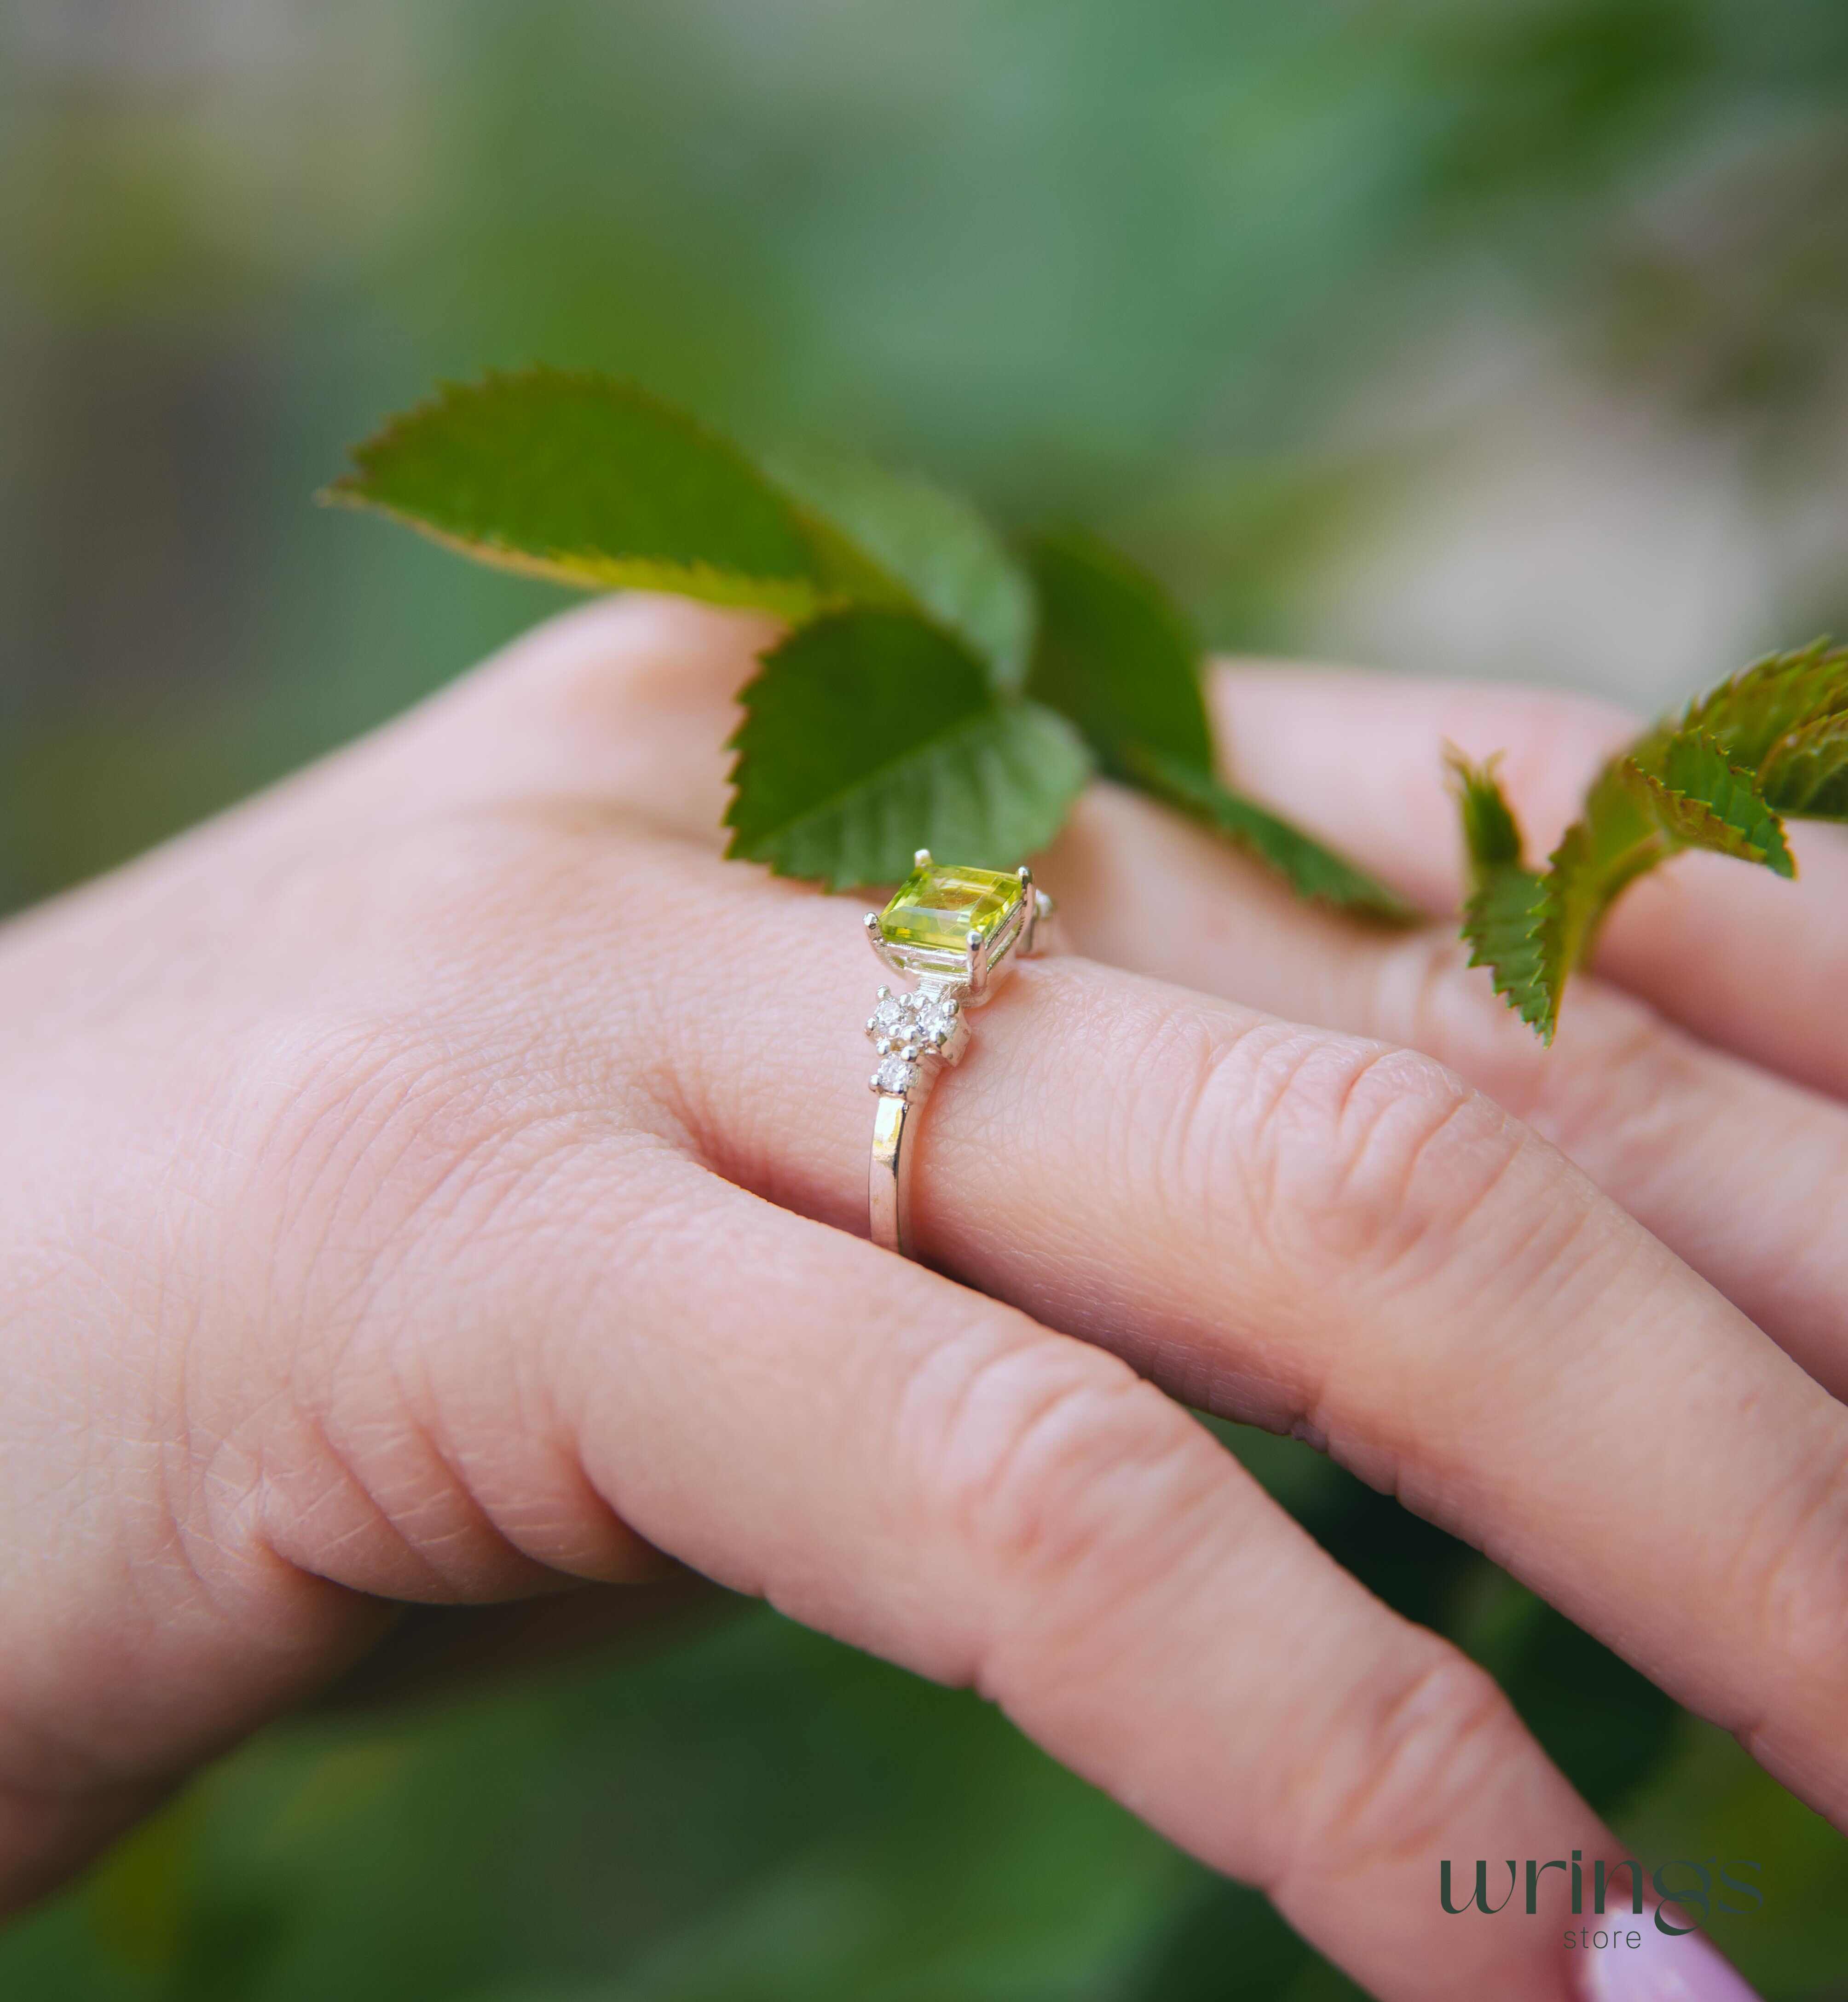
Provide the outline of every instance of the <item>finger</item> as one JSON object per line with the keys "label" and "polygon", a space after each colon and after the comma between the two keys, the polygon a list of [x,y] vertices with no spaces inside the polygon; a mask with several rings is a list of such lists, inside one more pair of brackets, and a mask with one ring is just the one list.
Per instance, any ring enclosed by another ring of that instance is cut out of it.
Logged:
{"label": "finger", "polygon": [[[1848,1393],[1848,1250],[1833,1222],[1848,1182],[1848,1114],[1676,1034],[1656,1015],[1585,977],[1576,982],[1557,1046],[1544,1052],[1463,957],[1448,926],[1402,941],[1301,903],[1265,870],[1114,789],[1090,796],[1044,867],[1079,950],[1302,1021],[1380,1038],[1436,1055],[1550,1139],[1832,1390]],[[639,804],[650,819],[712,840],[722,811],[730,698],[765,636],[762,625],[655,601],[601,605],[542,629],[463,691],[447,722],[471,748],[451,763],[459,774],[569,773],[569,782]],[[1287,796],[1299,762],[1309,776],[1309,798],[1359,806],[1351,835],[1357,851],[1375,854],[1383,834],[1413,887],[1439,905],[1456,895],[1454,814],[1431,750],[1445,730],[1503,734],[1514,746],[1506,772],[1549,845],[1575,806],[1579,777],[1634,726],[1602,706],[1528,691],[1434,688],[1348,675],[1334,703],[1316,699],[1321,671],[1258,669],[1224,676],[1235,692],[1250,684],[1269,706],[1234,720],[1232,741]],[[1776,910],[1787,884],[1750,884],[1754,909]],[[1752,874],[1704,857],[1735,888]],[[510,732],[507,693],[518,683],[520,724]],[[1459,706],[1441,717],[1418,713],[1441,696]],[[1312,713],[1299,734],[1289,722],[1306,699]],[[1362,722],[1351,738],[1343,718],[1355,704]],[[510,734],[527,748],[509,760]]]}
{"label": "finger", "polygon": [[[535,1477],[506,1509],[507,1443],[478,1417],[496,1407],[531,1413],[530,1465],[581,1466],[590,1491],[635,1531],[721,1582],[935,1679],[978,1688],[1048,1749],[1215,1867],[1261,1885],[1310,1937],[1388,2002],[1564,2001],[1572,1992],[1557,1927],[1477,1926],[1453,1941],[1432,1888],[1445,1854],[1466,1885],[1477,1856],[1610,1854],[1610,1837],[1529,1739],[1491,1681],[1436,1638],[1390,1613],[1335,1566],[1195,1422],[1114,1358],[845,1236],[793,1218],[685,1167],[651,1167],[644,1194],[622,1163],[587,1153],[515,1203],[484,1191],[389,1264],[371,1306],[395,1351],[407,1339],[400,1303],[467,1300],[465,1320],[411,1308],[428,1353],[415,1418],[507,1540],[547,1561],[580,1496]],[[376,1498],[402,1490],[377,1404],[355,1402],[354,1385],[378,1385],[362,1342],[343,1353],[323,1417],[342,1465]],[[361,1544],[328,1546],[296,1515],[289,1559],[372,1590]],[[495,1233],[476,1232],[471,1210],[491,1204]],[[426,1523],[399,1512],[401,1534],[417,1541]]]}
{"label": "finger", "polygon": [[[732,698],[776,630],[765,619],[632,595],[595,602],[530,633],[447,693],[330,769],[416,814],[461,800],[575,795],[582,812],[624,811],[716,848],[727,793]],[[1446,740],[1478,756],[1505,752],[1503,773],[1536,858],[1548,853],[1579,806],[1585,783],[1601,761],[1636,733],[1636,719],[1586,699],[1533,690],[1428,682],[1303,666],[1221,665],[1210,689],[1240,785],[1374,866],[1435,915],[1453,913],[1461,895],[1461,850],[1440,755]],[[1848,1097],[1848,1041],[1839,1034],[1839,995],[1848,989],[1848,847],[1831,828],[1798,825],[1791,838],[1802,871],[1795,885],[1708,854],[1689,854],[1645,878],[1620,898],[1599,940],[1599,970],[1705,1039],[1838,1097]],[[446,748],[439,794],[434,799],[425,745],[439,736]]]}
{"label": "finger", "polygon": [[[1107,1152],[1101,1163],[1028,1096],[1017,1132],[988,1104],[989,1129],[1006,1143],[987,1156],[933,1106],[919,1168],[943,1146],[953,1167],[920,1221],[947,1259],[1049,1318],[1122,1345],[1184,1393],[1237,1413],[1316,1428],[1383,1484],[1400,1482],[1424,1510],[1509,1556],[1532,1581],[1696,1705],[1732,1723],[1811,1798],[1839,1795],[1836,1757],[1807,1758],[1836,1698],[1826,1608],[1838,1507],[1839,1412],[1626,1220],[1595,1202],[1546,1149],[1515,1146],[1525,1174],[1502,1174],[1482,1231],[1465,1217],[1472,1151],[1510,1152],[1494,1109],[1459,1099],[1454,1080],[1331,1041],[1319,1066],[1313,1049],[1267,1118],[1263,1037],[1246,1041],[1253,1064],[1213,1054],[1242,1040],[1233,1017],[1187,1026],[1191,1003],[1142,1000],[1138,1034],[1159,1048],[1169,1015],[1179,1017],[1155,1073],[1177,1107],[1148,1128],[1184,1139],[1194,1231],[1176,1246],[1171,1214],[1145,1218],[1118,1199],[1125,1149],[1109,1084],[1134,1071],[1106,1024],[1034,1043],[1020,1066],[991,1059],[986,1077],[1038,1076],[1047,1104],[1087,1111]],[[726,1171],[797,1208],[863,1228],[863,1139],[834,1080],[853,1045],[816,1059],[817,1024],[791,1018],[755,968],[782,961],[790,944],[765,939],[755,958],[728,944],[676,986],[667,1052],[696,1069],[706,1024],[708,1100],[690,1123]],[[1326,1289],[1300,1229],[1288,1243],[1289,1196],[1315,1198],[1318,1176],[1341,1218],[1389,1243],[1394,1216],[1432,1251],[1413,1297],[1351,1254],[1343,1289]],[[1655,1521],[1689,1493],[1705,1542],[1633,1599],[1622,1556],[1585,1522],[1583,1495]],[[1424,1324],[1453,1239],[1450,1290],[1482,1277],[1480,1315],[1452,1302],[1433,1342]],[[1368,1126],[1328,1079],[1358,1076],[1386,1144],[1366,1160]],[[1383,1292],[1393,1336],[1354,1356],[1351,1329],[1372,1324]],[[1553,1453],[1578,1393],[1594,1400],[1575,1451]],[[1573,1310],[1598,1298],[1581,1269],[1620,1268],[1595,1320]],[[940,1096],[982,1118],[967,1065]],[[805,1051],[817,1100],[790,1093],[791,1053]],[[1230,1173],[1217,1177],[1199,1138],[1218,1128]],[[1263,1158],[1286,1139],[1295,1191]],[[1465,1359],[1477,1318],[1487,1324],[1487,1360]],[[706,669],[707,687],[748,667],[737,657]],[[852,984],[853,946],[841,941],[835,979]],[[1717,1637],[1706,1615],[1717,1603],[1732,1613]],[[1703,1484],[1696,1470],[1712,1463],[1730,1478]],[[1146,1165],[1158,1189],[1171,1177],[1160,1160]],[[849,916],[826,905],[838,940]],[[1728,1399],[1749,1421],[1736,1439]]]}
{"label": "finger", "polygon": [[[1403,942],[1300,902],[1270,872],[1107,786],[1088,797],[1044,867],[1079,950],[1302,1021],[1380,1038],[1436,1055],[1550,1139],[1832,1390],[1848,1390],[1848,1334],[1839,1305],[1848,1285],[1848,1252],[1832,1222],[1848,1174],[1848,1115],[1673,1033],[1654,1015],[1584,977],[1575,984],[1557,1046],[1544,1052],[1463,957],[1447,926]],[[605,600],[531,633],[401,732],[401,755],[423,759],[421,731],[441,730],[448,784],[516,799],[542,786],[584,800],[618,799],[648,821],[717,846],[734,693],[770,633],[765,623],[663,599]],[[1515,746],[1507,771],[1547,843],[1574,808],[1578,778],[1634,725],[1599,706],[1521,690],[1448,689],[1347,675],[1333,703],[1314,697],[1322,671],[1251,669],[1222,675],[1228,688],[1257,690],[1260,706],[1233,723],[1252,770],[1303,775],[1311,803],[1327,799],[1358,814],[1350,834],[1361,853],[1379,849],[1429,901],[1445,905],[1456,894],[1454,814],[1431,750],[1445,728],[1503,734]],[[1460,707],[1437,717],[1421,710],[1442,696]],[[1720,867],[1719,880],[1735,887],[1752,872]],[[1362,720],[1355,741],[1342,720],[1351,706]],[[1774,902],[1790,885],[1758,885]]]}
{"label": "finger", "polygon": [[[1324,670],[1230,664],[1213,676],[1213,704],[1241,783],[1335,843],[1362,856],[1435,912],[1450,912],[1459,901],[1461,858],[1454,806],[1446,795],[1440,747],[1449,740],[1474,757],[1504,752],[1503,776],[1536,858],[1548,853],[1579,807],[1585,786],[1600,763],[1637,732],[1636,720],[1586,699],[1523,690],[1415,682]],[[1848,848],[1835,828],[1796,824],[1790,834],[1801,873],[1794,884],[1708,853],[1686,854],[1641,881],[1619,900],[1599,939],[1598,970],[1705,1039],[1836,1097],[1848,1097],[1848,1048],[1841,998],[1848,990]],[[1569,1019],[1580,991],[1574,987],[1564,1011]]]}
{"label": "finger", "polygon": [[[732,1302],[731,1320],[752,1335],[741,1355],[735,1341],[690,1386],[672,1372],[699,1349],[688,1340],[687,1311],[709,1269],[700,1263],[660,1289],[659,1328],[633,1352],[636,1369],[618,1385],[611,1357],[631,1354],[621,1342],[647,1303],[647,1291],[630,1292],[631,1277],[646,1277],[647,1251],[671,1244],[675,1216],[668,1183],[650,1175],[642,1248],[626,1257],[617,1165],[632,1166],[635,1151],[622,1138],[620,1076],[607,1057],[611,1022],[633,1020],[633,1010],[610,1011],[612,972],[645,988],[673,971],[647,931],[647,916],[688,917],[672,884],[650,884],[644,907],[631,902],[639,881],[612,875],[595,839],[560,844],[555,825],[533,846],[544,867],[522,874],[520,898],[482,864],[486,844],[469,850],[455,828],[441,830],[460,847],[427,905],[416,899],[400,909],[398,930],[415,969],[440,938],[452,947],[440,989],[416,979],[391,999],[434,1013],[441,1035],[392,1062],[389,1038],[380,1039],[386,1059],[375,1068],[369,1047],[361,1077],[316,1108],[312,1094],[292,1093],[287,1116],[315,1145],[263,1150],[288,1162],[289,1188],[278,1208],[297,1227],[278,1238],[278,1250],[305,1256],[317,1285],[298,1289],[282,1270],[268,1271],[275,1302],[316,1298],[325,1311],[310,1324],[318,1340],[286,1344],[277,1400],[306,1421],[301,1438],[285,1432],[274,1455],[242,1461],[253,1442],[247,1416],[252,1389],[240,1367],[232,1372],[246,1415],[242,1428],[220,1428],[217,1413],[200,1414],[199,1433],[220,1443],[212,1460],[214,1526],[235,1534],[254,1527],[272,1550],[361,1589],[486,1594],[504,1590],[540,1564],[595,1576],[613,1575],[636,1540],[633,1523],[688,1555],[704,1549],[700,1523],[717,1519],[716,1534],[737,1533],[741,1495],[746,1529],[762,1526],[769,1543],[755,1558],[757,1571],[788,1603],[843,1607],[843,1631],[877,1636],[883,1621],[901,1632],[911,1606],[890,1603],[891,1584],[919,1548],[915,1534],[872,1534],[864,1518],[846,1519],[846,1551],[868,1549],[877,1560],[880,1596],[866,1607],[854,1597],[836,1546],[775,1534],[779,1520],[805,1533],[807,1506],[820,1506],[839,1529],[832,1492],[808,1485],[810,1474],[828,1464],[830,1438],[820,1439],[813,1467],[775,1456],[748,1462],[742,1454],[771,1405],[754,1395],[720,1438],[723,1453],[682,1466],[661,1449],[663,1414],[677,1419],[722,1403],[729,1370],[749,1393],[778,1372],[784,1352],[801,1355],[792,1334],[814,1323],[816,1292],[804,1275],[779,1312],[755,1320],[775,1292],[774,1247],[740,1233],[745,1282]],[[1077,1571],[1108,1536],[1125,1495],[1110,1474],[1142,1467],[1137,1449],[1106,1428],[1101,1446],[1073,1450],[1076,1492],[1103,1511],[1062,1539],[1061,1515],[1038,1507],[1038,1485],[1021,1486],[1018,1469],[1048,1446],[1049,1410],[1053,1459],[1066,1465],[1067,1404],[1111,1402],[1033,1383],[1016,1405],[1020,1423],[1002,1428],[992,1478],[977,1466],[976,1496],[999,1498],[1003,1545],[1036,1557],[1047,1543],[1067,1542]],[[1060,1672],[1074,1658],[1086,1665],[1076,1707],[1080,1723],[1092,1715],[1083,1699],[1098,1676],[1081,1649],[1093,1623],[1050,1619],[1041,1648],[1022,1644],[1021,1597],[1005,1568],[982,1602],[991,1610],[998,1638],[966,1657],[1023,1709],[1030,1699],[1044,1701],[1048,1740],[1072,1699]],[[1162,1749],[1149,1770],[1121,1749],[1128,1732],[1121,1701],[1109,1707],[1100,1726],[1107,1740],[1091,1769],[1124,1791],[1162,1781],[1173,1755]],[[354,1191],[382,1166],[390,1204],[408,1204],[381,1243],[352,1241],[354,1211],[368,1208]],[[466,1091],[436,1089],[477,1044],[483,1022],[511,1001],[515,1020],[489,1062],[465,1074]],[[994,1381],[985,1362],[950,1386],[957,1408],[983,1418],[987,1400],[974,1394]],[[521,923],[490,945],[484,930],[462,924],[465,896],[470,911],[518,909]],[[1445,1795],[1419,1760],[1396,1753],[1386,1761],[1389,1773],[1408,1763],[1416,1769],[1407,1792],[1422,1800]],[[1497,1802],[1484,1818],[1500,1836],[1527,1825],[1508,1802]],[[336,999],[323,980],[315,986],[312,1027],[324,1033]],[[200,1191],[200,1216],[251,1218],[246,1205],[215,1202]],[[955,1547],[938,1596],[962,1589],[966,1568]],[[697,1026],[668,1016],[658,1018],[664,1034],[691,1045]],[[1292,1795],[1327,1776],[1328,1759],[1319,1757],[1309,1774],[1291,1776]],[[1449,1657],[1438,1669],[1438,1711],[1468,1718],[1470,1704],[1440,1699]],[[1396,1711],[1400,1729],[1418,1726],[1416,1683]],[[403,1263],[404,1241],[441,1243],[439,1256]],[[1194,1572],[1193,1544],[1183,1542],[1168,1572],[1184,1579]],[[877,1294],[862,1294],[857,1305],[877,1324],[892,1321]],[[1029,1668],[1048,1661],[1052,1694],[1040,1700]],[[1162,1687],[1149,1665],[1137,1660],[1129,1688]],[[1518,1994],[1527,1991],[1491,1969],[1487,1992]],[[665,1395],[651,1401],[644,1379],[650,1369],[662,1371]],[[710,1264],[712,1233],[702,1224],[689,1234]],[[968,1491],[956,1484],[946,1512],[958,1519]],[[234,1180],[246,1148],[235,1143],[223,1150]],[[1132,1576],[1163,1575],[1144,1549]],[[1315,1899],[1275,1878],[1285,1903]],[[1131,1621],[1127,1648],[1142,1639],[1151,1621]],[[1382,1992],[1433,1993],[1429,1979]],[[924,1642],[941,1645],[940,1623],[926,1621]],[[1194,1512],[1184,1506],[1147,1512],[1187,1520]],[[1345,1875],[1351,1880],[1372,1859],[1370,1845]],[[756,1547],[748,1544],[739,1562],[748,1581]],[[1362,1819],[1380,1797],[1374,1789],[1358,1803]],[[724,1550],[713,1544],[710,1561],[724,1576]],[[625,1411],[638,1416],[634,1432],[618,1429]],[[306,1464],[312,1474],[305,1492],[291,1491]],[[1170,1710],[1190,1717],[1184,1687]],[[779,1517],[776,1504],[792,1498],[802,1506]],[[1196,1673],[1203,1650],[1180,1651]],[[1500,1734],[1492,1716],[1480,1732],[1493,1742]],[[862,1333],[845,1359],[851,1365],[864,1345]],[[730,1479],[733,1492],[708,1492],[706,1487]],[[448,1218],[455,1229],[434,1231],[431,1221]],[[880,1470],[890,1473],[894,1454],[880,1454]],[[1131,1612],[1146,1610],[1149,1600],[1131,1597]],[[687,1511],[684,1539],[671,1527]],[[865,1260],[873,1254],[825,1239]],[[647,856],[643,876],[656,874],[656,857]],[[737,1478],[746,1469],[762,1473],[761,1481]],[[316,1199],[302,1217],[303,1189]],[[1073,1601],[1077,1613],[1089,1613],[1091,1601]],[[389,1401],[382,1412],[377,1400],[382,1383]],[[1285,1722],[1306,1721],[1293,1707]],[[720,1515],[701,1518],[701,1502]],[[1055,1593],[1053,1613],[1068,1610]],[[316,1458],[317,1441],[333,1449]],[[459,1495],[452,1470],[462,1472]]]}
{"label": "finger", "polygon": [[[1027,964],[980,1017],[979,1053],[940,1083],[918,1139],[914,1229],[926,1256],[1048,1322],[1111,1345],[1187,1400],[1317,1439],[1372,1482],[1483,1547],[1693,1707],[1739,1732],[1778,1776],[1826,1810],[1848,1819],[1848,1749],[1842,1742],[1841,1555],[1848,1532],[1848,1415],[1749,1323],[1542,1142],[1428,1059],[1292,1026],[1083,962]],[[648,864],[649,896],[699,919],[632,935],[632,950],[659,957],[675,1000],[660,1030],[664,1088],[693,1144],[727,1177],[828,1221],[863,1229],[869,1104],[841,1081],[864,1071],[849,1024],[860,949],[856,912],[672,849]]]}
{"label": "finger", "polygon": [[1593,976],[1576,982],[1555,1045],[1545,1048],[1471,967],[1449,926],[1388,934],[1303,905],[1268,873],[1130,793],[1101,787],[1087,798],[1041,869],[1072,938],[1090,955],[1304,1022],[1380,1039],[1435,1056],[1549,1139],[1838,1396],[1848,1395],[1848,1243],[1836,1225],[1848,1195],[1848,1109],[1700,1041],[1637,999]]}

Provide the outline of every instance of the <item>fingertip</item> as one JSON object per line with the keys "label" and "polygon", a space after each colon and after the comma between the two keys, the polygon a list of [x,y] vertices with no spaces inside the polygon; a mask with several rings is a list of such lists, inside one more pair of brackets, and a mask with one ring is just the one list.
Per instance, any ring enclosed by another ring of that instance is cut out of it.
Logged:
{"label": "fingertip", "polygon": [[[1674,1935],[1661,1931],[1651,1919],[1628,1929],[1613,1928],[1609,1944],[1587,1948],[1578,1988],[1582,2002],[1760,2002],[1756,1990],[1696,1931]],[[1641,1944],[1632,1948],[1627,1942],[1641,1932]]]}

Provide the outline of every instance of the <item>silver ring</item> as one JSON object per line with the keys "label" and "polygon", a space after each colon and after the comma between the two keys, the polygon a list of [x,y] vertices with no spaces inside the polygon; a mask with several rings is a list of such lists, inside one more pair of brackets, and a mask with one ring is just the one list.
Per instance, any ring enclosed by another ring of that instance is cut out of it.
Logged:
{"label": "silver ring", "polygon": [[1011,874],[936,863],[928,849],[919,849],[913,870],[881,912],[868,912],[864,922],[874,954],[890,971],[917,982],[915,989],[898,995],[883,985],[866,1030],[881,1061],[868,1082],[877,1097],[869,1174],[870,1233],[875,1243],[910,1257],[908,1131],[942,1065],[960,1062],[969,1041],[968,1011],[988,999],[1015,960],[1041,949],[1040,930],[1053,913],[1052,899],[1036,888],[1025,864]]}

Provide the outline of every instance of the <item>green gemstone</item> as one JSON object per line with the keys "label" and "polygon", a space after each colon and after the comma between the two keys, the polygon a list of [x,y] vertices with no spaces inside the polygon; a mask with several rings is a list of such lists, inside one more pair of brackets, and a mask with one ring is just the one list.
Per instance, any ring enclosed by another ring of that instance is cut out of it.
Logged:
{"label": "green gemstone", "polygon": [[1021,909],[1024,890],[1018,876],[933,863],[915,869],[905,881],[878,919],[880,935],[888,944],[962,953],[967,948],[972,931],[991,936]]}

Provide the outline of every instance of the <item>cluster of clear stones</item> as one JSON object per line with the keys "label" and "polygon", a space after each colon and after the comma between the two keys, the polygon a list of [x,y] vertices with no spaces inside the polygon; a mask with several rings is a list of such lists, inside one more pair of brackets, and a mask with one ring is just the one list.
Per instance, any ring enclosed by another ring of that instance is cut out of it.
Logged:
{"label": "cluster of clear stones", "polygon": [[940,1055],[956,1033],[960,1004],[955,996],[922,989],[899,996],[883,986],[866,1030],[882,1061],[870,1079],[870,1089],[883,1096],[906,1097],[918,1081],[919,1062],[927,1056]]}

